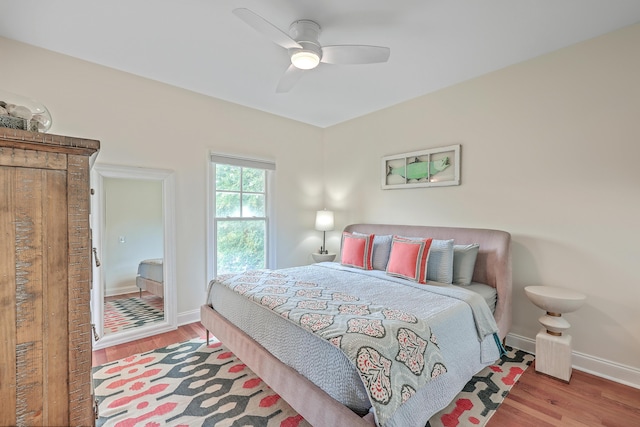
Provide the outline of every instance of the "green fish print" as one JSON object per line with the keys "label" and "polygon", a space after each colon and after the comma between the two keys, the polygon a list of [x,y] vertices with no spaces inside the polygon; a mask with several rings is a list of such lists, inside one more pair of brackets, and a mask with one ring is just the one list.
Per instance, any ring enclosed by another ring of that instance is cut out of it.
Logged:
{"label": "green fish print", "polygon": [[429,162],[420,160],[416,157],[414,162],[401,167],[394,167],[388,166],[387,176],[392,175],[399,175],[408,180],[417,180],[427,178],[431,175],[434,175],[446,169],[450,164],[449,157],[434,161]]}

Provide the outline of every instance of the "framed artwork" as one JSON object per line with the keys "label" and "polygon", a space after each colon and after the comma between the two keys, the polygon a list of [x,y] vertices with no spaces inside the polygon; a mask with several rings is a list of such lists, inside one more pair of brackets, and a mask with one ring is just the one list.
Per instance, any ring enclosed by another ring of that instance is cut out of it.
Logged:
{"label": "framed artwork", "polygon": [[449,146],[382,157],[382,189],[394,189],[460,185],[460,145]]}

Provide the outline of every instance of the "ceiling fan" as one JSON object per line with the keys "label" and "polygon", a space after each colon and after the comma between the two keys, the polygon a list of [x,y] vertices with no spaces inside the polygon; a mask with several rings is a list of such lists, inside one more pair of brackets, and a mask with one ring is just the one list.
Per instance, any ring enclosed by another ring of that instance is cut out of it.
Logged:
{"label": "ceiling fan", "polygon": [[282,47],[288,49],[292,63],[286,70],[277,87],[276,92],[280,93],[287,92],[297,83],[304,71],[312,69],[318,66],[320,62],[330,64],[365,64],[386,62],[390,54],[390,49],[385,47],[362,45],[345,45],[323,46],[317,41],[321,31],[320,27],[316,22],[309,20],[298,20],[292,23],[289,29],[289,36],[284,32],[257,14],[246,8],[237,8],[232,11],[236,16],[260,33]]}

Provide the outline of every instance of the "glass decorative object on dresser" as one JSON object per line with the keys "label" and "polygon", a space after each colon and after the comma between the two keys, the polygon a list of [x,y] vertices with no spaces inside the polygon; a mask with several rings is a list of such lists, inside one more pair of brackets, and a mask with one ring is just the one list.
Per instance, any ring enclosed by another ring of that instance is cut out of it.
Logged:
{"label": "glass decorative object on dresser", "polygon": [[38,101],[33,99],[0,89],[0,127],[38,132],[46,132],[51,128],[52,122],[52,117],[45,105]]}

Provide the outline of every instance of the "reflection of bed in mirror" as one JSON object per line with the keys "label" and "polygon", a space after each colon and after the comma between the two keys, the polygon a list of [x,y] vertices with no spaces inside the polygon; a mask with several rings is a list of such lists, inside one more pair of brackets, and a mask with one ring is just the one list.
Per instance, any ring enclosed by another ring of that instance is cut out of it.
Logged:
{"label": "reflection of bed in mirror", "polygon": [[140,296],[142,296],[142,290],[147,291],[163,299],[164,292],[163,291],[163,259],[158,258],[156,259],[147,259],[140,262],[138,266],[138,270],[136,280],[136,285],[140,290]]}

